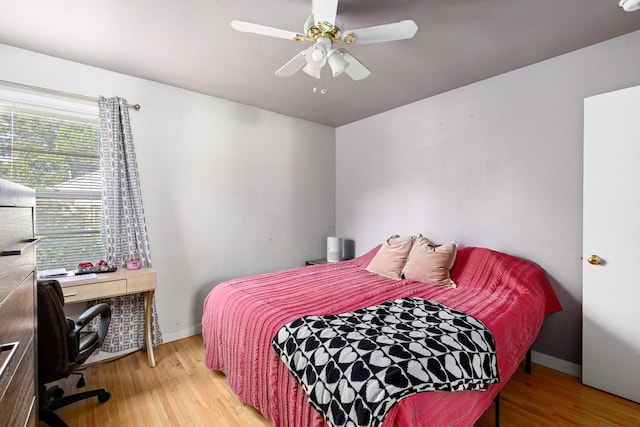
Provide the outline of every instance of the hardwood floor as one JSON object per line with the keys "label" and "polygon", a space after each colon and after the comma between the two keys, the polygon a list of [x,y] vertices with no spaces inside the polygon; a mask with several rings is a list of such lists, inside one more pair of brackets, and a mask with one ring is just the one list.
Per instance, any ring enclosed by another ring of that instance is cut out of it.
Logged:
{"label": "hardwood floor", "polygon": [[[255,409],[242,403],[231,391],[223,374],[207,369],[204,364],[204,353],[201,335],[161,345],[156,351],[157,368],[148,368],[145,352],[138,352],[114,361],[89,366],[85,369],[86,389],[105,387],[112,394],[107,403],[100,403],[94,398],[56,411],[72,427],[113,426],[161,426],[266,427],[271,425]],[[534,364],[532,376],[525,374],[522,366],[501,393],[500,408],[501,426],[640,426],[640,405],[582,385],[577,378]],[[493,405],[476,424],[477,427],[494,426],[494,410]],[[73,385],[78,378],[73,376],[63,384],[68,393],[74,393]]]}

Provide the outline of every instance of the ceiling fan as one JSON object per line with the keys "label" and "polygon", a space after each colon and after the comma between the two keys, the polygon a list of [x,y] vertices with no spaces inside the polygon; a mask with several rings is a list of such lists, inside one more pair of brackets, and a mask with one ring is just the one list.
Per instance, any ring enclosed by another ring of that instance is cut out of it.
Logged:
{"label": "ceiling fan", "polygon": [[341,30],[342,22],[337,16],[338,0],[312,0],[312,14],[306,21],[304,25],[304,34],[237,20],[232,21],[231,25],[235,30],[291,40],[301,42],[308,42],[312,45],[301,51],[274,73],[282,77],[290,76],[302,69],[307,74],[317,79],[321,78],[324,65],[328,64],[334,77],[344,72],[355,80],[360,80],[369,76],[371,72],[358,60],[343,48],[336,48],[337,43],[349,46],[385,42],[412,38],[416,32],[418,27],[413,20],[407,20],[346,31]]}

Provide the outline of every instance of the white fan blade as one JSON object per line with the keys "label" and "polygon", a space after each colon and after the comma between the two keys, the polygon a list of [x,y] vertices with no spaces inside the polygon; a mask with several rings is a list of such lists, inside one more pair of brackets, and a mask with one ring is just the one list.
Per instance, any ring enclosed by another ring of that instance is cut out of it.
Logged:
{"label": "white fan blade", "polygon": [[413,37],[417,31],[418,28],[414,21],[410,20],[405,20],[400,22],[378,25],[354,30],[346,31],[345,34],[353,34],[356,38],[356,45],[376,43],[399,40],[409,39]]}
{"label": "white fan blade", "polygon": [[337,14],[338,0],[312,0],[312,13],[314,21],[314,24],[325,22],[329,23],[333,27],[335,24],[336,16]]}
{"label": "white fan blade", "polygon": [[290,76],[294,74],[301,69],[306,65],[305,50],[300,52],[284,65],[279,69],[275,73],[276,75],[282,77],[286,77]]}
{"label": "white fan blade", "polygon": [[242,32],[246,32],[269,36],[283,39],[294,40],[301,35],[295,32],[262,25],[241,21],[235,20],[231,22],[231,27],[236,30]]}
{"label": "white fan blade", "polygon": [[338,49],[343,55],[344,59],[349,63],[349,66],[343,71],[347,74],[354,80],[360,80],[364,79],[370,75],[371,73],[365,66],[354,57],[345,50],[343,49]]}

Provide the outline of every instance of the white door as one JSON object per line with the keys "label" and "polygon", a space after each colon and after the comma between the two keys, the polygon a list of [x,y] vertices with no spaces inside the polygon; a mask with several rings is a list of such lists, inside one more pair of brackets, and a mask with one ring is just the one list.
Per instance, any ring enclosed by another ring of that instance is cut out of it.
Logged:
{"label": "white door", "polygon": [[[640,86],[585,99],[584,150],[583,277],[583,340],[582,379],[585,384],[640,403]],[[592,255],[600,256],[601,261],[598,265],[598,258],[588,259]]]}

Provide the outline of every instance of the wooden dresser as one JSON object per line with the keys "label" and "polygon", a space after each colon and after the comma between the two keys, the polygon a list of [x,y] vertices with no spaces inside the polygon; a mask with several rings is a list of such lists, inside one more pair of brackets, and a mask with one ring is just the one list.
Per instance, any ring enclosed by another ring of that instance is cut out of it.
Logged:
{"label": "wooden dresser", "polygon": [[34,217],[35,191],[0,178],[0,375],[0,426],[35,426],[37,422],[37,401],[35,331],[35,287],[34,272],[35,260]]}

